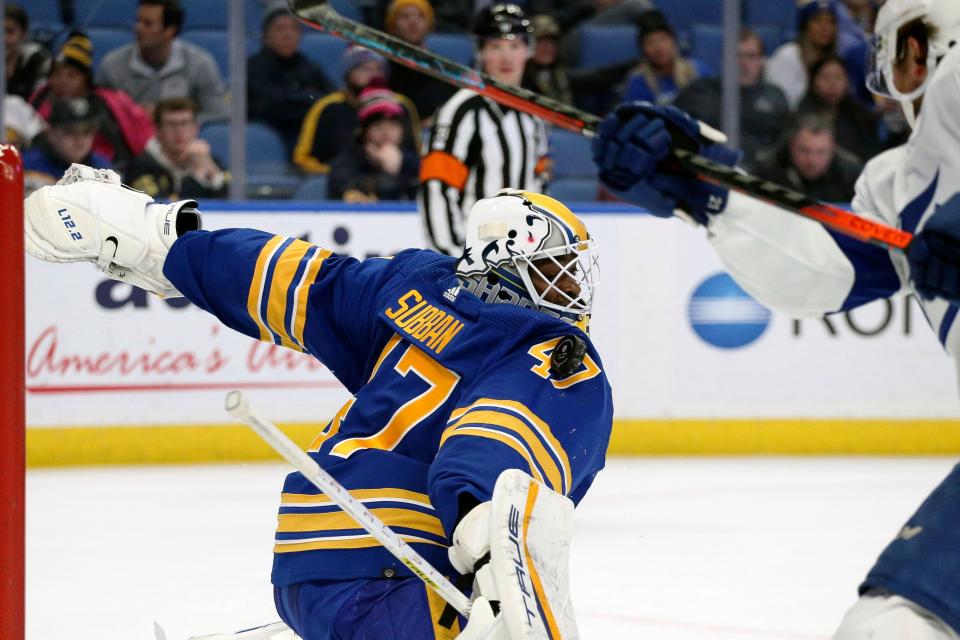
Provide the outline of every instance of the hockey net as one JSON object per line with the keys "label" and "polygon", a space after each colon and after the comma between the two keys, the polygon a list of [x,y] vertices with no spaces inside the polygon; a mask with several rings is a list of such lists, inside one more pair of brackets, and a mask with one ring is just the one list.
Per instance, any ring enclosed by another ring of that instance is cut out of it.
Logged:
{"label": "hockey net", "polygon": [[0,145],[0,203],[4,224],[0,237],[0,299],[4,303],[3,329],[0,333],[0,445],[0,638],[7,640],[23,640],[25,623],[24,605],[25,541],[25,451],[24,298],[23,197],[23,171],[19,154],[13,146]]}

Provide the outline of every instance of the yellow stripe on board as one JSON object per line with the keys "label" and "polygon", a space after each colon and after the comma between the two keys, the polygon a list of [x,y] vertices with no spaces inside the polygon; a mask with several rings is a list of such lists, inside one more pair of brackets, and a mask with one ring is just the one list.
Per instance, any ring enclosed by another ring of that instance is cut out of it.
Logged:
{"label": "yellow stripe on board", "polygon": [[[960,420],[925,420],[615,420],[608,454],[628,456],[668,455],[960,455]],[[27,466],[38,467],[120,464],[171,464],[278,460],[278,456],[247,427],[233,423],[217,425],[171,425],[49,428],[27,428]],[[304,449],[326,423],[282,424],[282,430]]]}

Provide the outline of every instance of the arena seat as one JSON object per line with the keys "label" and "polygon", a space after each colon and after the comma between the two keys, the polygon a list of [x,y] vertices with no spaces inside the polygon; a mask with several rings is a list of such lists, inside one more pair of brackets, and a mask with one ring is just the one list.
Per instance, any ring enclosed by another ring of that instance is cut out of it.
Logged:
{"label": "arena seat", "polygon": [[784,29],[775,25],[755,25],[749,28],[756,33],[761,38],[764,43],[766,54],[768,56],[788,39],[784,36]]}
{"label": "arena seat", "polygon": [[230,42],[228,32],[221,30],[198,31],[183,32],[180,37],[185,41],[189,42],[205,50],[211,54],[216,62],[223,78],[228,78],[230,71]]}
{"label": "arena seat", "polygon": [[[270,126],[253,121],[246,126],[246,166],[248,175],[267,174],[289,175],[292,171],[282,139]],[[210,144],[213,155],[223,164],[228,165],[230,156],[230,124],[218,122],[206,125],[200,130],[200,136]]]}
{"label": "arena seat", "polygon": [[327,175],[315,175],[303,181],[293,196],[294,199],[299,201],[306,200],[327,200],[328,184],[329,180]]}
{"label": "arena seat", "polygon": [[428,35],[426,42],[426,48],[429,50],[451,59],[461,64],[469,66],[473,64],[474,48],[473,39],[469,36],[461,34],[445,33]]}
{"label": "arena seat", "polygon": [[569,177],[566,178],[559,178],[551,182],[548,188],[548,195],[566,204],[572,202],[588,202],[597,200],[599,185],[597,178]]}
{"label": "arena seat", "polygon": [[[93,46],[93,59],[94,69],[98,68],[100,63],[105,56],[112,51],[129,44],[134,40],[133,32],[129,29],[121,29],[105,27],[94,27],[86,30],[86,33],[90,39]],[[62,46],[63,42],[58,43]]]}
{"label": "arena seat", "polygon": [[576,65],[581,68],[597,68],[638,59],[640,54],[637,39],[637,29],[630,25],[583,25],[580,30],[580,55]]}
{"label": "arena seat", "polygon": [[126,30],[132,40],[133,27],[137,10],[138,0],[75,0],[74,5],[75,26],[86,29],[97,28],[113,28]]}
{"label": "arena seat", "polygon": [[592,159],[590,140],[582,135],[562,129],[555,129],[550,133],[549,144],[549,154],[553,162],[553,175],[558,178],[573,177],[595,177],[596,169]]}
{"label": "arena seat", "polygon": [[363,18],[359,9],[351,0],[330,0],[330,4],[338,13],[344,17],[354,21],[362,22]]}
{"label": "arena seat", "polygon": [[342,56],[346,45],[343,41],[331,35],[306,30],[302,36],[300,48],[301,52],[319,65],[330,82],[339,87],[343,87],[343,75]]}
{"label": "arena seat", "polygon": [[777,25],[782,29],[795,27],[796,17],[796,3],[776,0],[744,0],[744,8],[743,23],[748,26],[761,25]]}
{"label": "arena seat", "polygon": [[[657,7],[663,12],[671,26],[678,32],[690,30],[696,24],[701,23],[718,25],[722,23],[723,11],[723,2],[716,0],[674,0],[667,2],[657,3]],[[785,3],[785,0],[764,0],[772,4]]]}
{"label": "arena seat", "polygon": [[59,0],[31,0],[24,6],[30,21],[31,29],[38,25],[54,24],[63,22],[63,17],[61,13]]}

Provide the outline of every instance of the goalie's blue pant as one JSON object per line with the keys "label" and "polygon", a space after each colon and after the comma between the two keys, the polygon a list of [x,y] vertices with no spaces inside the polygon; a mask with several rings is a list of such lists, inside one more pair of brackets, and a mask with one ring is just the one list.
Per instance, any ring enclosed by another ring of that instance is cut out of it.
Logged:
{"label": "goalie's blue pant", "polygon": [[274,597],[277,610],[282,620],[304,640],[451,640],[459,634],[459,621],[455,621],[450,630],[439,625],[439,618],[445,606],[445,602],[417,578],[395,579],[362,579],[342,581],[309,581],[274,589]]}
{"label": "goalie's blue pant", "polygon": [[860,588],[861,595],[871,590],[888,591],[912,601],[935,614],[955,631],[960,633],[960,465],[957,465],[923,503],[881,555]]}

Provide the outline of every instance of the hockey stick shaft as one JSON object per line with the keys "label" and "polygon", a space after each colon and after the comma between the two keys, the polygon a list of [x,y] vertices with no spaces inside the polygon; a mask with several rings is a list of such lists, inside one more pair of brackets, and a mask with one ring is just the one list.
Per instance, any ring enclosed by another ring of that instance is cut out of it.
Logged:
{"label": "hockey stick shaft", "polygon": [[245,396],[239,391],[235,390],[228,393],[225,400],[225,409],[234,417],[250,426],[276,451],[292,465],[309,481],[349,515],[417,576],[464,616],[469,617],[470,600],[397,534],[353,496],[315,461],[275,425],[252,412]]}
{"label": "hockey stick shaft", "polygon": [[[392,60],[459,87],[469,89],[508,107],[534,115],[554,124],[589,137],[595,134],[601,118],[531,91],[499,82],[481,72],[344,17],[336,12],[326,0],[288,0],[292,11],[305,23],[350,42],[378,52]],[[905,249],[912,239],[912,234],[862,217],[838,207],[816,201],[800,193],[762,179],[739,172],[694,153],[679,148],[673,150],[673,159],[700,179],[728,188],[819,222],[833,230],[861,241],[888,248]]]}

